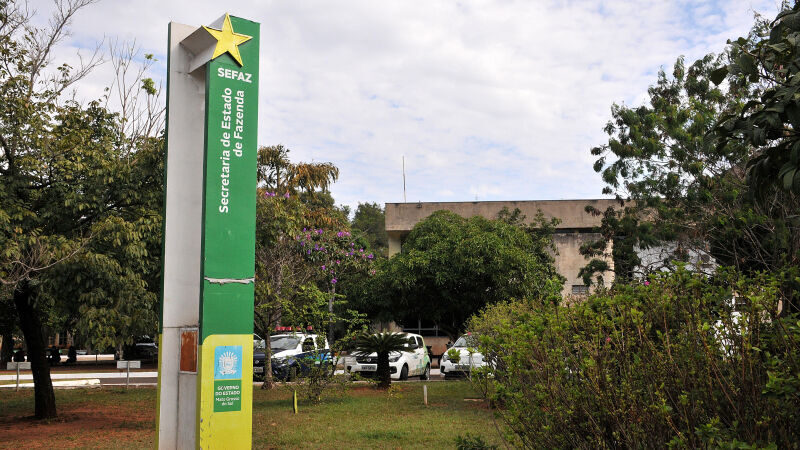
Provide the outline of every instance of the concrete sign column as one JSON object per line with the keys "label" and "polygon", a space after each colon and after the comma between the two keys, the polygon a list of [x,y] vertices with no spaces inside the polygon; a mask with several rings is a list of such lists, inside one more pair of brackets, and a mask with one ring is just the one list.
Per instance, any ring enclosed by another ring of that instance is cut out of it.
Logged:
{"label": "concrete sign column", "polygon": [[166,178],[162,309],[159,357],[159,381],[157,437],[159,448],[250,448],[252,439],[252,355],[257,139],[258,105],[259,24],[227,14],[208,26],[198,27],[169,23],[169,34]]}

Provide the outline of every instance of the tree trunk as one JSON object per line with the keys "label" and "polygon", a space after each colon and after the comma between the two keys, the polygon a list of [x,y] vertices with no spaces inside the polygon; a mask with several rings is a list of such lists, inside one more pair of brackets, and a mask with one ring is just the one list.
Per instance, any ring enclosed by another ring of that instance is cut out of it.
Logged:
{"label": "tree trunk", "polygon": [[39,311],[38,312],[33,304],[33,292],[27,281],[19,284],[13,294],[15,305],[20,321],[20,326],[26,343],[28,359],[31,363],[31,368],[34,382],[35,418],[40,419],[49,419],[57,416],[54,392],[50,374],[50,368],[47,362],[46,353],[46,344]]}
{"label": "tree trunk", "polygon": [[264,377],[264,381],[262,385],[262,389],[272,389],[274,386],[274,381],[272,376],[271,367],[271,363],[272,351],[270,345],[270,335],[267,333],[266,335],[264,353],[265,351]]}
{"label": "tree trunk", "polygon": [[379,381],[378,388],[383,389],[389,389],[391,382],[389,360],[389,352],[378,352],[377,355],[378,359],[377,368],[377,372],[376,374]]}
{"label": "tree trunk", "polygon": [[331,284],[330,293],[329,291],[330,296],[328,302],[328,309],[329,315],[328,319],[329,323],[327,340],[330,346],[334,343],[334,328],[335,324],[333,320],[333,313],[335,294],[335,284]]}
{"label": "tree trunk", "polygon": [[6,367],[6,363],[12,361],[13,351],[13,336],[11,331],[3,332],[2,339],[2,348],[0,348],[0,363],[3,369]]}

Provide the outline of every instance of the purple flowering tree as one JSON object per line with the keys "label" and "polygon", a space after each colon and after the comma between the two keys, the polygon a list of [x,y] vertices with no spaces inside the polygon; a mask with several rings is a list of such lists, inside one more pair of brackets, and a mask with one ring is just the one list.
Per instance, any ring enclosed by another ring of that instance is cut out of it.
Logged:
{"label": "purple flowering tree", "polygon": [[[327,287],[328,297],[328,314],[333,315],[334,306],[337,290],[341,291],[342,285],[359,276],[369,276],[375,274],[374,266],[375,254],[365,249],[364,243],[354,239],[350,231],[345,230],[335,231],[329,230],[305,228],[295,239],[297,243],[297,250],[304,259],[312,263],[318,272],[320,282]],[[332,341],[334,324],[330,322],[328,334]]]}

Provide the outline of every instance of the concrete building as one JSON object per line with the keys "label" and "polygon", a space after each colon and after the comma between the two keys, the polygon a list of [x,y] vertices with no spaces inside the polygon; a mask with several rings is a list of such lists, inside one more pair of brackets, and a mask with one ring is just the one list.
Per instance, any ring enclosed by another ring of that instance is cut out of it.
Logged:
{"label": "concrete building", "polygon": [[[586,288],[578,275],[579,270],[589,261],[579,253],[580,245],[600,238],[599,234],[593,232],[594,228],[600,225],[600,218],[586,213],[585,208],[588,204],[601,211],[616,205],[615,200],[595,199],[593,200],[565,200],[452,202],[387,203],[385,211],[386,217],[386,228],[389,240],[389,257],[400,252],[402,242],[415,225],[436,211],[447,210],[467,218],[477,216],[494,219],[503,208],[513,211],[518,208],[530,223],[540,210],[546,218],[557,218],[561,220],[554,237],[557,252],[554,256],[557,271],[567,279],[562,291],[565,296],[585,293]],[[606,272],[603,279],[607,282],[613,281],[613,272]],[[611,248],[607,248],[607,261],[614,267],[610,258]]]}
{"label": "concrete building", "polygon": [[[598,239],[600,234],[592,232],[594,228],[600,225],[600,217],[589,214],[585,211],[585,206],[590,205],[599,210],[618,205],[614,200],[602,199],[588,200],[497,201],[392,203],[385,204],[385,220],[389,243],[389,256],[399,253],[404,239],[417,223],[439,210],[447,210],[467,218],[478,215],[493,220],[504,207],[511,211],[519,209],[528,222],[532,221],[540,210],[548,218],[558,218],[561,222],[557,227],[554,239],[557,251],[554,256],[556,268],[560,274],[566,278],[562,291],[565,297],[587,294],[589,289],[578,276],[578,271],[589,261],[578,252],[582,244]],[[427,324],[421,319],[417,324],[403,324],[404,330],[424,335],[428,343],[433,344],[433,354],[441,354],[447,339],[431,324]],[[612,271],[603,273],[604,280],[608,283],[614,280]],[[610,246],[606,251],[606,259],[613,270]]]}

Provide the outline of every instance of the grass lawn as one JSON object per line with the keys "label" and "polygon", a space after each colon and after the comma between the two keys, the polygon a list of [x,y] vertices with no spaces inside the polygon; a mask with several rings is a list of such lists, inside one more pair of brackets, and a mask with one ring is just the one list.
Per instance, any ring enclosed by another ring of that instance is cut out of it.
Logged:
{"label": "grass lawn", "polygon": [[[397,383],[391,395],[363,385],[354,387],[340,397],[327,399],[318,405],[300,402],[298,415],[291,412],[291,393],[283,388],[267,391],[256,389],[254,395],[253,448],[454,448],[454,437],[468,432],[483,437],[487,442],[500,444],[490,413],[481,402],[463,401],[475,395],[468,383],[461,381],[427,382],[429,407],[422,404],[422,383]],[[0,399],[0,448],[98,448],[154,448],[156,390],[152,389],[105,389],[56,390],[60,417],[48,423],[35,422],[29,418],[33,410],[32,390],[4,391]]]}

